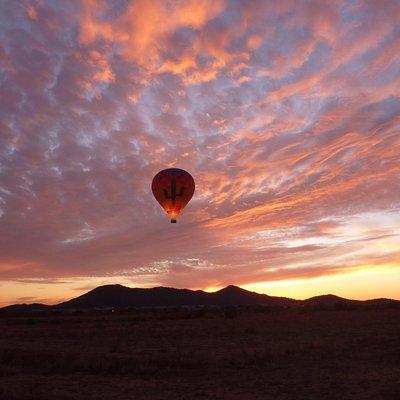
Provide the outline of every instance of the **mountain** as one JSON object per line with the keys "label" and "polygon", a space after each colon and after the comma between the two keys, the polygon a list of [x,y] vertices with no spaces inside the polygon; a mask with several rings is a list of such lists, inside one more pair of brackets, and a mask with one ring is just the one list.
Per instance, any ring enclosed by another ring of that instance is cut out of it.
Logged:
{"label": "mountain", "polygon": [[202,291],[193,291],[185,289],[179,289],[160,287],[147,289],[137,288],[129,288],[118,284],[116,285],[106,285],[98,287],[85,294],[55,306],[63,309],[68,308],[82,309],[87,308],[108,308],[137,307],[177,306],[182,305],[198,305],[207,303],[207,293]]}
{"label": "mountain", "polygon": [[293,304],[297,300],[269,296],[248,291],[232,285],[213,293],[210,293],[199,290],[195,291],[186,289],[179,289],[163,287],[159,287],[148,289],[134,288],[130,288],[120,285],[107,285],[98,287],[83,295],[55,306],[62,309],[69,308],[79,309],[94,308],[150,307],[175,306],[226,305],[284,305]]}
{"label": "mountain", "polygon": [[47,305],[38,303],[34,303],[32,304],[17,304],[6,306],[2,308],[0,308],[0,311],[5,312],[21,313],[22,312],[39,312],[44,311],[51,308],[52,306]]}
{"label": "mountain", "polygon": [[346,299],[335,295],[330,294],[326,295],[317,296],[304,300],[303,299],[303,304],[306,305],[315,306],[319,305],[326,306],[331,306],[337,304],[343,303],[352,304],[357,304],[362,303],[362,301]]}
{"label": "mountain", "polygon": [[318,308],[325,309],[346,309],[363,307],[368,308],[382,308],[400,305],[400,301],[389,299],[384,298],[367,300],[363,301],[359,300],[353,300],[340,297],[332,294],[317,296],[302,301],[302,305],[306,307]]}
{"label": "mountain", "polygon": [[281,297],[270,296],[249,291],[233,285],[230,285],[216,292],[212,293],[206,293],[210,296],[212,304],[219,305],[258,305],[281,306],[291,306],[296,304],[299,302],[297,300]]}
{"label": "mountain", "polygon": [[200,290],[179,289],[164,287],[158,287],[145,289],[141,288],[131,288],[116,284],[100,286],[80,296],[59,304],[52,306],[40,304],[28,304],[11,305],[0,309],[1,312],[15,313],[66,310],[81,310],[138,307],[199,306],[253,306],[260,305],[275,308],[284,308],[291,307],[311,309],[346,309],[358,307],[385,307],[400,306],[400,301],[385,299],[376,299],[364,301],[350,300],[329,294],[310,298],[305,300],[295,300],[290,298],[270,296],[249,291],[236,286],[230,285],[218,291],[211,293]]}

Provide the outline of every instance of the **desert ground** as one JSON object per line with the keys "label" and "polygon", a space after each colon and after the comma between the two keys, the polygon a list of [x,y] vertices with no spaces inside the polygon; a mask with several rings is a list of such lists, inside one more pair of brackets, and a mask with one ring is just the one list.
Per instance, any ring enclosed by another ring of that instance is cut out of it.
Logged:
{"label": "desert ground", "polygon": [[0,400],[57,399],[230,399],[382,399],[393,400],[400,399],[400,309],[334,310],[271,310],[259,308],[190,310],[178,309],[134,310],[122,312],[110,312],[59,314],[0,315]]}

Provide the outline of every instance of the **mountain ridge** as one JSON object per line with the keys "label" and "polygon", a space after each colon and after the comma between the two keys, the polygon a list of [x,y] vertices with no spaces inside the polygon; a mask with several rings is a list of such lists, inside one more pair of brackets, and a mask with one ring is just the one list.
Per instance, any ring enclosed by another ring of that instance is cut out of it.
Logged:
{"label": "mountain ridge", "polygon": [[400,301],[384,298],[365,300],[352,300],[329,294],[316,296],[303,300],[298,300],[285,297],[271,296],[246,290],[237,286],[231,285],[214,292],[206,292],[202,290],[179,289],[170,287],[132,288],[118,284],[110,284],[97,287],[79,296],[55,305],[47,305],[38,303],[28,304],[13,304],[0,308],[1,312],[19,312],[65,310],[112,309],[151,307],[202,306],[262,306],[287,308],[302,307],[327,308],[346,308],[358,306],[373,306],[400,305]]}

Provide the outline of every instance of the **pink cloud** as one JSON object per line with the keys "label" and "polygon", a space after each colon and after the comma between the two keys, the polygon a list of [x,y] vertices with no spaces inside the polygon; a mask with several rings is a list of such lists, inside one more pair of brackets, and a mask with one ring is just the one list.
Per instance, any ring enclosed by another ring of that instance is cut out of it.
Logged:
{"label": "pink cloud", "polygon": [[[82,2],[76,7],[56,2],[5,3],[1,5],[0,71],[0,279],[55,279],[87,277],[123,277],[137,284],[150,283],[193,287],[317,276],[337,273],[366,264],[398,263],[398,255],[392,241],[400,235],[398,225],[386,223],[399,212],[400,175],[399,162],[400,147],[399,122],[400,113],[397,2],[388,0],[379,7],[367,2],[334,2],[326,7],[307,2],[232,2],[197,0],[172,3],[139,0],[127,3],[118,1]],[[149,183],[156,172],[171,165],[187,169],[196,179],[196,193],[174,230],[152,197]],[[360,227],[353,236],[344,221],[373,215],[369,227]]]}

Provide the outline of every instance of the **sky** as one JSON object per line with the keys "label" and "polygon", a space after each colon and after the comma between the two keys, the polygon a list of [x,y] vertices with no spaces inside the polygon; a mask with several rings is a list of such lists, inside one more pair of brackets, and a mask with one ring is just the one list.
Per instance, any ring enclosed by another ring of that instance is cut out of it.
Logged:
{"label": "sky", "polygon": [[[396,0],[365,1],[243,0],[118,0],[112,1],[4,0],[0,2],[0,305],[37,301],[52,304],[74,297],[102,284],[118,283],[133,287],[161,286],[213,290],[232,284],[258,292],[301,299],[327,293],[358,299],[388,297],[400,299],[400,21],[400,2]],[[151,194],[151,180],[158,171],[170,167],[184,168],[195,178],[196,192],[177,223],[173,225]]]}

